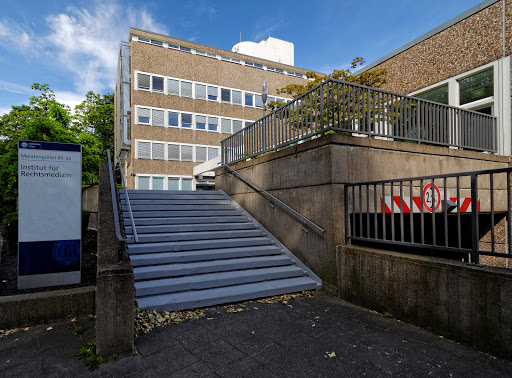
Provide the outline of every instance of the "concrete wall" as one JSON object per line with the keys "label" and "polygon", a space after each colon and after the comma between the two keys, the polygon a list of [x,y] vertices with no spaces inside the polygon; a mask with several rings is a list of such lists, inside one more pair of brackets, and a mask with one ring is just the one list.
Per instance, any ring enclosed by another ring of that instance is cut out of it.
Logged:
{"label": "concrete wall", "polygon": [[88,228],[97,230],[98,228],[98,186],[88,187],[89,188],[82,189],[82,210],[86,211],[90,211],[90,216],[88,226]]}
{"label": "concrete wall", "polygon": [[317,274],[323,279],[325,288],[336,293],[338,284],[338,272],[336,262],[336,246],[345,243],[344,222],[344,184],[349,183],[488,169],[508,167],[508,158],[469,151],[399,142],[332,134],[233,166],[232,167],[327,231],[323,234],[309,227],[309,232],[303,232],[301,223],[296,221],[290,213],[276,206],[272,208],[264,198],[250,189],[240,181],[223,171],[217,172],[216,187],[224,190],[231,196]]}
{"label": "concrete wall", "polygon": [[389,312],[395,318],[412,323],[444,336],[473,346],[482,351],[490,352],[494,355],[508,359],[512,359],[512,302],[510,298],[512,294],[512,271],[497,268],[476,266],[454,261],[351,246],[340,246],[337,250],[337,262],[339,269],[339,294],[341,298],[351,302],[382,313]]}

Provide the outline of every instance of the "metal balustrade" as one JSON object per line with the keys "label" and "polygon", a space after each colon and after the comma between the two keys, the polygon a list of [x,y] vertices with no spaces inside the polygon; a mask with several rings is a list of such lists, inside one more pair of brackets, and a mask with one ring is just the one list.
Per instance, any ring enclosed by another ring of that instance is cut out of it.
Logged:
{"label": "metal balustrade", "polygon": [[430,101],[333,79],[329,79],[284,105],[271,112],[247,127],[221,141],[222,161],[228,165],[281,149],[309,139],[317,137],[329,132],[338,132],[361,136],[442,146],[448,146],[479,151],[497,152],[497,134],[496,117]]}
{"label": "metal balustrade", "polygon": [[460,257],[477,264],[481,255],[510,258],[512,251],[511,218],[511,199],[510,176],[512,168],[501,169],[399,179],[345,184],[345,233],[346,243],[359,242],[391,247],[410,247],[428,249]]}

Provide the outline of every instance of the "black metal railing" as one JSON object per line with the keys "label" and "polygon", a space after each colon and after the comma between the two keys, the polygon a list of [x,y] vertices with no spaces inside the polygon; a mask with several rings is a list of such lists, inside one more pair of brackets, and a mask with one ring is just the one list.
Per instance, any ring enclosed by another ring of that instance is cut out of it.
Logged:
{"label": "black metal railing", "polygon": [[345,231],[346,243],[357,242],[372,243],[402,247],[416,247],[445,252],[459,256],[471,257],[467,260],[478,264],[480,255],[511,258],[512,244],[510,223],[511,209],[510,175],[512,168],[500,169],[390,180],[345,184]]}
{"label": "black metal railing", "polygon": [[121,178],[124,192],[125,194],[125,203],[128,209],[131,225],[134,237],[135,243],[138,243],[138,237],[135,224],[132,210],[128,192],[127,186],[125,182],[124,176],[122,168],[122,164],[119,155],[117,155],[117,159]]}
{"label": "black metal railing", "polygon": [[449,146],[480,151],[497,152],[496,117],[476,112],[413,97],[333,79],[329,79],[222,141],[221,145],[222,161],[228,165],[287,147],[296,143],[322,135],[327,132],[345,132],[353,135],[374,137],[443,146]]}
{"label": "black metal railing", "polygon": [[243,175],[239,172],[235,170],[231,167],[221,162],[221,165],[228,170],[229,173],[233,173],[235,177],[249,186],[257,193],[266,198],[273,209],[275,203],[279,204],[283,208],[292,214],[294,218],[302,224],[302,230],[308,233],[307,225],[311,226],[324,234],[325,230],[292,208],[282,201],[265,190]]}
{"label": "black metal railing", "polygon": [[109,171],[110,184],[110,188],[112,201],[114,224],[115,233],[118,245],[118,261],[120,262],[124,261],[124,258],[126,254],[126,241],[123,235],[121,230],[122,228],[121,223],[122,221],[119,215],[120,211],[119,203],[117,198],[116,183],[114,173],[114,168],[111,159],[109,150],[107,150],[107,159]]}

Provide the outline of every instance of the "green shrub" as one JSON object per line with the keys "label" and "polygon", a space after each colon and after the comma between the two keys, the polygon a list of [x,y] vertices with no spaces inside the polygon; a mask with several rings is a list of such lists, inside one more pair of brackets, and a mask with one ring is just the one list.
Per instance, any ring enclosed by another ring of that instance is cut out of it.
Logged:
{"label": "green shrub", "polygon": [[18,241],[18,213],[7,213],[3,220],[2,229],[2,233],[3,237],[8,245],[11,249],[15,249],[17,245]]}

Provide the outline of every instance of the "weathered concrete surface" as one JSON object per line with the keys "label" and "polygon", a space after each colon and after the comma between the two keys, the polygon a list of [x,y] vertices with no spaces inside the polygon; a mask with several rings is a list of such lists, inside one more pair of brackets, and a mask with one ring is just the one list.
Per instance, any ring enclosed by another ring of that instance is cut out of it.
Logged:
{"label": "weathered concrete surface", "polygon": [[133,271],[130,265],[129,258],[125,255],[122,262],[119,262],[118,253],[118,243],[115,233],[114,219],[107,162],[100,162],[99,193],[99,220],[98,243],[97,291],[96,296],[96,335],[97,355],[107,358],[115,354],[119,356],[125,356],[133,353],[134,335],[134,294]]}
{"label": "weathered concrete surface", "polygon": [[[308,226],[309,233],[302,232],[302,224],[294,220],[290,213],[276,206],[271,209],[266,199],[248,188],[244,183],[222,171],[217,172],[216,187],[224,190],[316,273],[321,277],[327,290],[336,293],[338,282],[335,247],[345,243],[344,218],[344,184],[360,182],[472,171],[487,169],[507,168],[509,159],[505,157],[463,150],[334,134],[330,134],[310,141],[233,166],[239,172],[326,230],[323,235]],[[461,188],[465,188],[469,182],[461,181]],[[502,184],[497,179],[495,188]],[[484,195],[483,189],[478,196]]]}
{"label": "weathered concrete surface", "polygon": [[385,251],[361,247],[347,246],[339,246],[337,250],[339,273],[339,291],[342,298],[350,302],[381,312],[388,312],[398,319],[415,324],[439,334],[473,346],[479,350],[486,351],[503,358],[512,359],[512,273],[508,270],[497,268],[476,266],[455,261]]}
{"label": "weathered concrete surface", "polygon": [[82,210],[86,211],[90,211],[90,216],[89,221],[88,228],[98,230],[98,202],[99,186],[92,186],[82,190]]}
{"label": "weathered concrete surface", "polygon": [[95,287],[84,287],[80,288],[35,293],[0,297],[0,329],[23,327],[30,326],[36,324],[44,324],[62,321],[74,318],[87,316],[95,313]]}

